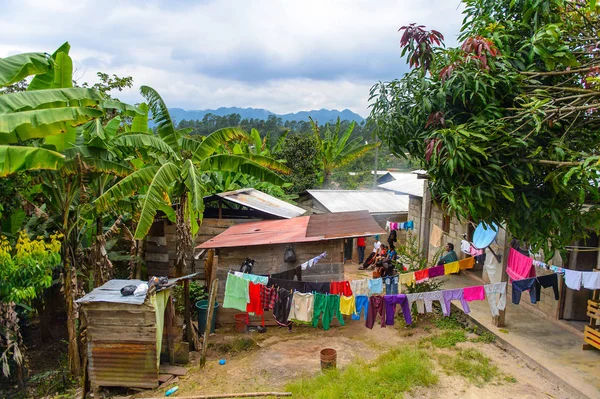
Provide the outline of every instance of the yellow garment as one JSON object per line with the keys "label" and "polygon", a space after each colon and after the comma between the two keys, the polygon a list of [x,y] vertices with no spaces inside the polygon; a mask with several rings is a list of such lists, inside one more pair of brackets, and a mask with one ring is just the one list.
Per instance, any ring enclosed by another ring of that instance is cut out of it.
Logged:
{"label": "yellow garment", "polygon": [[445,275],[459,273],[460,269],[459,264],[459,262],[457,261],[446,264],[444,264],[444,273]]}
{"label": "yellow garment", "polygon": [[444,233],[442,229],[436,225],[434,223],[430,236],[430,244],[434,246],[435,247],[440,247],[442,239]]}
{"label": "yellow garment", "polygon": [[410,273],[400,274],[400,283],[405,285],[408,286],[412,286],[416,283],[415,282],[414,272],[408,272]]}
{"label": "yellow garment", "polygon": [[356,313],[355,300],[355,299],[354,295],[350,296],[348,296],[340,295],[340,312],[344,315],[351,315]]}
{"label": "yellow garment", "polygon": [[473,257],[469,257],[459,261],[460,269],[460,270],[469,269],[473,268],[475,263],[475,258]]}

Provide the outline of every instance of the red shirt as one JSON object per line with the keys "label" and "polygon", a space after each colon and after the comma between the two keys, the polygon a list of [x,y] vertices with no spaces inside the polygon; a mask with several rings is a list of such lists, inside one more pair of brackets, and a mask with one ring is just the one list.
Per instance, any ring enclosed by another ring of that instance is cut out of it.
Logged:
{"label": "red shirt", "polygon": [[365,237],[361,237],[357,238],[357,246],[361,247],[365,247],[366,245],[365,241]]}

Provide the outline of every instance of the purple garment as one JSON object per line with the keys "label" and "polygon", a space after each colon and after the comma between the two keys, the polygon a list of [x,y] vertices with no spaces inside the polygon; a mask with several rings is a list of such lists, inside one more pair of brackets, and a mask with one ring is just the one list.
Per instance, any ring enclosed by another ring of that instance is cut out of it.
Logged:
{"label": "purple garment", "polygon": [[400,304],[402,311],[403,316],[407,325],[411,325],[412,321],[411,313],[409,303],[405,294],[397,294],[395,295],[387,295],[384,297],[385,301],[386,313],[386,325],[394,325],[394,319],[396,311],[396,304]]}
{"label": "purple garment", "polygon": [[451,300],[460,300],[463,308],[464,313],[469,314],[470,310],[468,303],[464,298],[464,292],[463,288],[458,288],[460,289],[446,290],[442,291],[446,309],[445,308],[444,316],[449,316],[451,308]]}
{"label": "purple garment", "polygon": [[383,296],[376,295],[370,297],[365,325],[368,328],[372,329],[375,323],[376,318],[378,313],[381,317],[381,326],[384,327],[386,320],[386,312],[385,301]]}
{"label": "purple garment", "polygon": [[442,265],[438,266],[437,266],[430,268],[429,269],[429,278],[441,276],[445,275],[444,274],[444,266]]}

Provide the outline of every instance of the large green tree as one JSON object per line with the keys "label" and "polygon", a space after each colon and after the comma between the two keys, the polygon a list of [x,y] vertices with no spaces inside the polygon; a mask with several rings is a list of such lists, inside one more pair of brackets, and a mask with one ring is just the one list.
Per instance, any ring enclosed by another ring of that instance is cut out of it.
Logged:
{"label": "large green tree", "polygon": [[585,235],[589,228],[596,230],[600,219],[598,176],[600,137],[599,44],[600,22],[596,2],[565,0],[464,0],[464,21],[459,39],[463,42],[459,48],[444,48],[442,33],[412,24],[401,28],[402,35],[400,43],[412,69],[400,79],[376,84],[371,91],[371,117],[377,125],[378,133],[399,157],[407,152],[427,170],[432,193],[444,206],[461,217],[504,223],[515,237],[526,240],[535,248],[560,249]]}

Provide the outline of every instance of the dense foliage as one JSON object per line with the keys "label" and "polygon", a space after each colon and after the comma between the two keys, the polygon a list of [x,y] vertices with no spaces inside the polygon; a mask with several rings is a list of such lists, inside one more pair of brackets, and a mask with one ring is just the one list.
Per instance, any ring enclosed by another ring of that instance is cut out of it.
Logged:
{"label": "dense foliage", "polygon": [[563,248],[597,227],[600,220],[598,173],[600,138],[599,44],[600,22],[596,3],[571,0],[465,0],[465,17],[459,38],[463,44],[456,48],[441,48],[443,35],[414,24],[401,28],[403,52],[411,62],[412,70],[400,79],[376,84],[371,90],[371,116],[379,132],[395,154],[402,156],[407,152],[427,170],[433,195],[445,207],[460,217],[505,223],[514,236],[526,240],[535,248]]}

